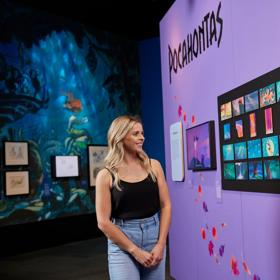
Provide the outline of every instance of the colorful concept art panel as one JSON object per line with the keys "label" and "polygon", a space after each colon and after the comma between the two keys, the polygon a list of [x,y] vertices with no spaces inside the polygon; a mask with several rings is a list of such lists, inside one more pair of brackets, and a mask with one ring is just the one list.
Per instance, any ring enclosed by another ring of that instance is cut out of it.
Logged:
{"label": "colorful concept art panel", "polygon": [[263,156],[266,157],[279,156],[279,149],[278,140],[278,136],[274,136],[270,137],[267,137],[262,139],[262,144]]}
{"label": "colorful concept art panel", "polygon": [[235,143],[234,146],[235,159],[239,160],[242,159],[246,159],[247,157],[247,151],[246,142],[242,142],[238,143]]}
{"label": "colorful concept art panel", "polygon": [[273,83],[259,90],[260,94],[260,107],[264,107],[275,103],[276,101],[276,95],[275,88],[275,84]]}
{"label": "colorful concept art panel", "polygon": [[229,161],[234,160],[234,151],[233,144],[229,144],[227,145],[223,145],[223,157],[224,161]]}
{"label": "colorful concept art panel", "polygon": [[255,91],[247,95],[245,95],[245,110],[246,112],[250,112],[255,110],[259,108],[259,98],[258,91]]}
{"label": "colorful concept art panel", "polygon": [[273,121],[272,112],[272,108],[270,108],[272,107],[268,108],[264,110],[265,116],[265,128],[266,134],[270,134],[273,133]]}
{"label": "colorful concept art panel", "polygon": [[249,179],[252,180],[262,180],[263,178],[263,168],[262,161],[250,161],[249,164]]}
{"label": "colorful concept art panel", "polygon": [[251,159],[258,158],[262,157],[262,151],[261,140],[259,139],[255,139],[257,140],[251,140],[247,142],[248,144],[248,158]]}
{"label": "colorful concept art panel", "polygon": [[233,116],[238,116],[244,113],[245,109],[244,104],[244,97],[241,97],[232,101]]}
{"label": "colorful concept art panel", "polygon": [[242,120],[238,120],[235,122],[235,126],[236,132],[238,138],[242,138],[243,136],[243,122]]}
{"label": "colorful concept art panel", "polygon": [[230,118],[232,117],[232,113],[231,102],[227,102],[229,103],[222,104],[220,108],[221,116],[221,120],[225,120]]}
{"label": "colorful concept art panel", "polygon": [[276,84],[277,98],[277,102],[280,102],[280,81],[277,81]]}
{"label": "colorful concept art panel", "polygon": [[225,163],[224,166],[224,178],[227,180],[235,180],[235,168],[234,163]]}
{"label": "colorful concept art panel", "polygon": [[264,178],[267,179],[280,179],[280,169],[279,160],[265,160],[264,163]]}
{"label": "colorful concept art panel", "polygon": [[256,115],[255,113],[251,113],[249,114],[249,118],[250,134],[251,139],[252,137],[256,137],[257,135],[257,130],[256,119]]}
{"label": "colorful concept art panel", "polygon": [[230,124],[228,123],[229,124],[224,124],[224,140],[229,140],[231,137]]}
{"label": "colorful concept art panel", "polygon": [[[276,193],[280,194],[280,169],[279,165],[280,159],[279,147],[280,131],[280,67],[259,77],[225,93],[218,97],[218,107],[220,146],[222,189],[231,190],[259,192]],[[229,104],[233,105],[231,110]]]}
{"label": "colorful concept art panel", "polygon": [[237,162],[235,163],[236,175],[236,179],[239,180],[244,180],[248,179],[248,171],[247,162]]}

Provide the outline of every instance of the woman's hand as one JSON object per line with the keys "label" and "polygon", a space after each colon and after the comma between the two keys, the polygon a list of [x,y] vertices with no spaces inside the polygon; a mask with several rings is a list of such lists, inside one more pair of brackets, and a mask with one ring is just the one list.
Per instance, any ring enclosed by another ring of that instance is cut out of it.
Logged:
{"label": "woman's hand", "polygon": [[139,248],[140,247],[135,246],[130,252],[131,254],[136,260],[138,262],[142,265],[146,267],[150,267],[153,262],[154,259],[152,253],[150,253]]}
{"label": "woman's hand", "polygon": [[160,263],[160,262],[163,258],[165,248],[165,244],[163,244],[157,243],[151,252],[152,256],[153,256],[153,260],[151,264],[151,266],[155,266]]}

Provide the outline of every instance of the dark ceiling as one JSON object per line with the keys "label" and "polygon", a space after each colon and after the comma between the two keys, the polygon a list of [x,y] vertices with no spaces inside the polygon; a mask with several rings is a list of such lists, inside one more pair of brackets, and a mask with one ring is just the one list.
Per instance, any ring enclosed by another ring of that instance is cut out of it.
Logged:
{"label": "dark ceiling", "polygon": [[55,15],[61,16],[93,26],[134,40],[141,40],[159,36],[159,22],[171,6],[175,0],[134,0],[128,1],[104,0],[92,1],[90,0],[70,1],[36,0],[14,0],[14,2],[37,9],[43,10]]}

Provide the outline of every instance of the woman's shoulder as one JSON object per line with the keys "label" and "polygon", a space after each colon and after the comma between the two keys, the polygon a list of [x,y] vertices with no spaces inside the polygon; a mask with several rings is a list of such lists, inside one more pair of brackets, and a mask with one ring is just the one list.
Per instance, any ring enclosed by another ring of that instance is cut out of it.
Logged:
{"label": "woman's shoulder", "polygon": [[109,183],[107,184],[112,185],[113,176],[111,171],[107,168],[102,168],[98,173],[96,178],[97,184],[98,182]]}
{"label": "woman's shoulder", "polygon": [[156,159],[150,158],[150,162],[152,166],[161,166],[160,162]]}
{"label": "woman's shoulder", "polygon": [[157,173],[162,169],[160,162],[158,160],[150,158],[150,160],[151,166],[153,171]]}

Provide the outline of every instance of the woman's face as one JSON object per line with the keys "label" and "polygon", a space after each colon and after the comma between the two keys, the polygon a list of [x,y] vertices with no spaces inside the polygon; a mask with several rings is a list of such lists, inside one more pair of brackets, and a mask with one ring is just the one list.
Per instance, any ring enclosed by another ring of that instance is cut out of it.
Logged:
{"label": "woman's face", "polygon": [[123,140],[124,149],[127,151],[134,152],[138,152],[142,151],[142,148],[144,140],[144,135],[143,128],[141,124],[142,123],[136,123],[132,128],[127,134]]}

